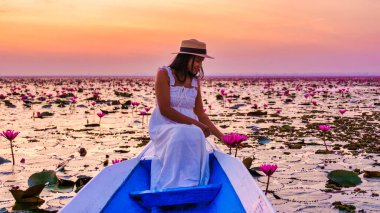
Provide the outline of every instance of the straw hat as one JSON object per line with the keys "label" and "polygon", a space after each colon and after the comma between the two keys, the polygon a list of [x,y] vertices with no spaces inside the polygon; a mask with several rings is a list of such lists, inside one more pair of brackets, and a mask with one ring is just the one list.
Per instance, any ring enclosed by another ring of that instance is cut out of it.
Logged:
{"label": "straw hat", "polygon": [[204,57],[214,59],[213,57],[207,55],[206,48],[206,44],[203,42],[199,41],[195,39],[191,39],[187,40],[183,40],[181,44],[180,51],[181,52],[173,53],[171,54],[178,54],[180,53],[185,54],[189,54]]}

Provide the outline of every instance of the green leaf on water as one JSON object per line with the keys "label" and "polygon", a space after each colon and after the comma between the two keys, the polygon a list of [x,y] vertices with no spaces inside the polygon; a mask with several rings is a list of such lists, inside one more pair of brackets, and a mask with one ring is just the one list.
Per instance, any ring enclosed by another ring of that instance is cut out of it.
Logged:
{"label": "green leaf on water", "polygon": [[47,189],[53,192],[67,193],[72,192],[75,184],[76,183],[70,180],[60,179],[59,178],[57,184],[53,185]]}
{"label": "green leaf on water", "polygon": [[249,157],[247,159],[246,157],[243,161],[243,163],[248,170],[251,166],[253,161],[253,158]]}
{"label": "green leaf on water", "polygon": [[254,169],[248,169],[250,173],[253,177],[255,177],[264,176],[259,173]]}
{"label": "green leaf on water", "polygon": [[365,169],[364,173],[364,177],[367,178],[380,178],[380,172],[378,171],[366,171]]}
{"label": "green leaf on water", "polygon": [[258,142],[261,144],[265,144],[271,142],[271,140],[270,139],[266,137],[261,136],[258,138]]}
{"label": "green leaf on water", "polygon": [[85,124],[85,127],[97,127],[101,125],[98,123],[92,123],[90,124]]}
{"label": "green leaf on water", "polygon": [[69,180],[61,179],[56,176],[56,172],[52,170],[44,170],[44,171],[32,174],[29,178],[28,180],[28,184],[30,187],[33,186],[41,184],[48,183],[47,189],[50,191],[55,192],[69,193],[73,190],[75,183],[75,182]]}
{"label": "green leaf on water", "polygon": [[12,162],[10,160],[0,157],[0,166],[2,164]]}
{"label": "green leaf on water", "polygon": [[49,183],[49,186],[56,184],[58,181],[58,179],[56,175],[56,172],[52,170],[43,170],[45,171],[35,173],[30,176],[28,180],[28,183],[29,187],[41,184],[48,183]]}
{"label": "green leaf on water", "polygon": [[256,111],[252,111],[247,113],[247,116],[260,116],[267,115],[267,112],[265,111],[258,110]]}
{"label": "green leaf on water", "polygon": [[328,175],[328,179],[344,187],[352,187],[358,185],[362,182],[359,176],[355,173],[351,171],[343,170],[333,170],[335,171],[331,171]]}
{"label": "green leaf on water", "polygon": [[37,196],[41,193],[45,186],[45,184],[38,184],[40,185],[35,185],[31,187],[30,187],[26,190],[15,189],[11,189],[10,191],[17,203],[42,203],[45,201]]}

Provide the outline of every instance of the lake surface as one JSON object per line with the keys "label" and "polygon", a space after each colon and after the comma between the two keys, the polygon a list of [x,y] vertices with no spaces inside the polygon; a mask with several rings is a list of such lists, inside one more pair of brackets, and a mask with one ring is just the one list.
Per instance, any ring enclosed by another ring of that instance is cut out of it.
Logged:
{"label": "lake surface", "polygon": [[[202,83],[202,96],[205,109],[211,120],[225,133],[235,132],[248,135],[249,139],[242,144],[236,156],[241,160],[248,157],[254,158],[251,168],[254,169],[262,164],[278,164],[278,169],[271,178],[268,197],[278,212],[338,212],[331,203],[337,201],[354,205],[357,211],[374,212],[380,211],[380,178],[365,178],[363,171],[380,171],[380,80],[375,78],[207,78]],[[147,113],[151,113],[155,107],[154,82],[152,78],[46,78],[42,79],[20,78],[3,78],[0,82],[0,132],[9,129],[21,132],[14,141],[15,166],[10,162],[0,164],[0,211],[11,211],[18,208],[9,190],[15,185],[24,190],[28,187],[28,179],[32,174],[46,170],[56,170],[58,165],[65,162],[64,170],[55,172],[59,178],[76,181],[80,175],[93,177],[104,168],[104,161],[108,160],[111,166],[113,159],[129,159],[135,156],[150,139],[147,129],[149,116],[138,115],[148,107],[153,107]],[[352,187],[337,189],[326,188],[328,173],[334,170],[345,170],[352,171],[359,168],[360,185]],[[44,189],[40,196],[45,202],[36,208],[52,211],[59,210],[75,196],[74,190],[56,192]],[[0,137],[0,157],[12,161],[10,142]],[[323,124],[329,125],[333,128],[326,134],[326,144],[331,153],[325,154],[316,154],[317,150],[325,150],[323,138],[318,126]],[[266,186],[266,176],[254,177],[263,191]],[[211,136],[207,139],[214,142],[228,154],[229,148]],[[100,120],[100,126],[86,127],[87,124],[98,124],[100,119],[97,115],[101,110],[109,112]],[[267,137],[271,142],[263,144],[258,143],[259,137]],[[128,103],[132,101],[139,102],[138,106],[132,108]],[[347,112],[341,115],[338,110],[346,108]],[[77,96],[76,103],[72,103],[71,96]],[[86,154],[80,154],[80,148],[86,149]],[[46,114],[41,118],[37,116],[37,112]],[[221,95],[222,88],[227,95]],[[21,95],[27,96],[23,102]],[[48,117],[46,112],[54,113]]]}

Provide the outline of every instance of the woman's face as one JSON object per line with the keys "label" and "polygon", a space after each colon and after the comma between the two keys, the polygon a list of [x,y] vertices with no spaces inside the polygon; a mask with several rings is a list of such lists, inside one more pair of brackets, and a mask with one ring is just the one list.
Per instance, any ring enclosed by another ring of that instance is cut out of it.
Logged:
{"label": "woman's face", "polygon": [[[195,75],[200,71],[202,67],[202,63],[204,59],[205,58],[198,56],[196,56],[192,58],[189,61],[188,66],[188,70],[194,75]],[[194,65],[193,63],[194,60]]]}

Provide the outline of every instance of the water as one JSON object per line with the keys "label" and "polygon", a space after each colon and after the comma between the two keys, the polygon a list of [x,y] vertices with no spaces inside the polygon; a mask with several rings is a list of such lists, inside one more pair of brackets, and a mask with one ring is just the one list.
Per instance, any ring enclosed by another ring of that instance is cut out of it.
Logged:
{"label": "water", "polygon": [[[346,204],[354,204],[357,211],[362,209],[368,212],[380,211],[380,198],[375,194],[380,194],[380,180],[361,177],[363,183],[356,187],[344,188],[340,191],[324,192],[328,172],[337,169],[352,170],[356,168],[374,171],[380,171],[378,162],[380,158],[379,153],[380,108],[379,104],[380,84],[379,79],[309,78],[263,78],[257,79],[215,78],[203,81],[203,93],[204,107],[211,120],[225,133],[235,132],[247,134],[250,138],[238,152],[238,158],[255,157],[252,167],[257,167],[264,163],[276,163],[279,167],[271,179],[269,189],[274,193],[268,193],[268,197],[276,209],[280,212],[338,212],[331,204],[335,201],[341,201]],[[0,164],[0,207],[11,211],[15,203],[9,189],[14,185],[26,190],[29,176],[44,169],[55,170],[58,164],[69,160],[63,172],[57,172],[58,177],[75,181],[79,175],[96,176],[104,167],[103,163],[109,155],[109,164],[114,159],[131,158],[137,154],[149,139],[147,128],[149,117],[137,115],[146,106],[154,107],[154,81],[149,78],[103,78],[25,79],[1,79],[0,94],[8,95],[5,99],[10,101],[17,107],[9,108],[1,100],[0,107],[2,114],[0,121],[1,130],[12,129],[21,132],[14,142],[16,165],[10,163]],[[38,208],[52,211],[61,209],[76,193],[55,193],[45,190],[39,196],[46,201]],[[326,142],[330,151],[337,145],[341,145],[340,149],[331,154],[314,154],[318,149],[324,150],[323,140],[317,128],[312,128],[312,124],[328,124],[333,127],[331,136]],[[61,95],[63,90],[78,97],[76,105],[84,105],[84,107],[60,107],[54,102],[58,99],[69,101],[70,97],[60,98],[55,95]],[[8,160],[12,160],[9,142],[0,138],[0,156]],[[141,103],[132,113],[132,109],[121,109],[121,104],[111,105],[112,100],[124,103],[129,100]],[[28,93],[35,95],[31,109],[23,107],[20,95]],[[231,103],[215,99],[219,89],[226,89],[229,97],[233,98]],[[92,97],[92,92],[100,92],[100,100],[110,100],[105,103],[98,102],[95,106],[84,99]],[[84,127],[88,123],[99,123],[98,113],[100,109],[112,112],[101,119],[100,127]],[[257,111],[251,107],[256,103],[259,109],[268,113],[263,116],[247,116],[248,112]],[[52,117],[32,118],[33,113],[47,111],[54,113]],[[362,141],[362,146],[357,150],[349,150],[342,146]],[[262,146],[257,142],[259,136],[269,137],[273,141]],[[208,139],[213,141],[227,153],[229,149],[212,136]],[[265,191],[266,177],[255,178],[261,188]],[[134,94],[129,98],[114,95],[115,90]],[[310,92],[309,88],[315,88],[315,97],[305,99],[304,94]],[[278,130],[284,124],[295,128],[292,132]],[[289,144],[302,143],[301,149],[290,149]],[[45,94],[53,94],[51,99],[37,101]],[[338,111],[341,107],[348,110],[342,119]],[[272,92],[268,97],[266,85],[269,80]],[[88,153],[84,156],[80,156],[79,148],[85,148]],[[342,96],[338,91],[343,88],[351,88]],[[50,100],[53,104],[50,109],[43,108]],[[295,93],[294,97],[282,95],[288,89],[290,94]],[[251,129],[252,124],[260,128],[259,133]],[[354,188],[359,188],[366,193],[355,193]],[[316,100],[317,106],[304,104]],[[236,109],[228,108],[237,104],[242,104]],[[277,108],[282,110],[279,115],[275,115]],[[25,158],[25,163],[20,163],[21,158]],[[78,88],[83,88],[83,92],[79,92]],[[15,94],[11,95],[11,87]],[[285,104],[287,99],[293,100]],[[373,138],[362,139],[368,136]],[[268,104],[266,109],[263,104]]]}

